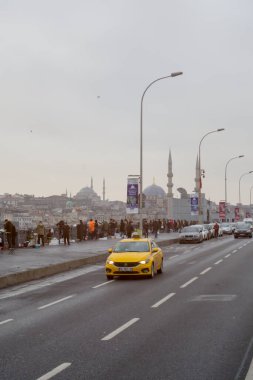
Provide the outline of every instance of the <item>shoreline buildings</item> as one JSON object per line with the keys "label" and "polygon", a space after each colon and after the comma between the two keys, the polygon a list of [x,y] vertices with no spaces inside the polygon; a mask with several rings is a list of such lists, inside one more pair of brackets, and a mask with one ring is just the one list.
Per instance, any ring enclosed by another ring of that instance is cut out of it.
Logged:
{"label": "shoreline buildings", "polygon": [[[83,187],[74,197],[66,193],[61,195],[54,195],[47,197],[35,197],[34,195],[8,194],[0,195],[0,219],[1,225],[6,218],[12,220],[19,229],[30,229],[35,227],[41,219],[47,226],[53,226],[61,220],[64,220],[73,225],[79,222],[79,220],[97,219],[99,221],[114,219],[118,221],[126,218],[138,221],[138,214],[130,215],[126,213],[126,203],[121,201],[110,201],[105,198],[106,190],[105,179],[103,179],[102,198],[94,191],[93,184],[93,177],[90,186]],[[189,193],[182,187],[176,189],[180,197],[175,197],[173,191],[173,181],[172,156],[170,150],[168,159],[167,188],[167,194],[162,187],[155,184],[155,179],[152,185],[145,188],[143,192],[144,204],[143,213],[143,217],[148,220],[157,219],[194,221],[198,222],[198,215],[193,215],[191,211],[191,193]],[[216,203],[206,199],[204,192],[202,195],[203,221],[210,222],[216,220],[220,220],[219,207]],[[251,210],[250,205],[233,205],[227,204],[227,220],[231,221],[235,221],[235,214],[240,207],[240,218],[251,216]],[[195,188],[193,192],[198,193],[198,187],[200,183],[198,174],[199,170],[198,156],[197,158],[195,172]]]}

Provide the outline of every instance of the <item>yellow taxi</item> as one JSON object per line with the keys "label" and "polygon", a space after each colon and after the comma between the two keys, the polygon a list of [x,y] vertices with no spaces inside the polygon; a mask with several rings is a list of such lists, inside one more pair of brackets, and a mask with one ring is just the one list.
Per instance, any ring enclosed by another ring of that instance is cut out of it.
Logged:
{"label": "yellow taxi", "polygon": [[163,269],[163,252],[153,240],[148,238],[140,238],[138,234],[132,238],[124,239],[116,243],[115,248],[107,250],[110,254],[106,261],[105,269],[107,278],[108,280],[112,280],[116,276],[145,276],[150,278],[154,277],[155,273],[162,273]]}

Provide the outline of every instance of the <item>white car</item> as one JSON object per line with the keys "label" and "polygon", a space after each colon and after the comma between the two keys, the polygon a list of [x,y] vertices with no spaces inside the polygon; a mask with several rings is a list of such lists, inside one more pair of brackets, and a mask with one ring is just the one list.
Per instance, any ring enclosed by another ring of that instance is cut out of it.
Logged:
{"label": "white car", "polygon": [[203,224],[204,227],[207,231],[207,236],[208,234],[207,239],[208,240],[210,240],[213,236],[214,238],[214,231],[213,231],[211,226],[209,225],[211,224]]}
{"label": "white car", "polygon": [[209,226],[210,230],[211,238],[214,238],[215,237],[214,224],[215,223],[210,223]]}
{"label": "white car", "polygon": [[219,227],[218,236],[221,237],[223,236],[223,231],[222,224],[218,223]]}
{"label": "white car", "polygon": [[203,225],[197,224],[193,226],[198,227],[201,232],[203,237],[203,240],[208,240],[209,238],[209,233],[208,229]]}
{"label": "white car", "polygon": [[229,223],[222,223],[221,226],[223,233],[223,234],[227,234],[232,235],[233,233],[232,225]]}
{"label": "white car", "polygon": [[203,242],[204,238],[203,237],[203,226],[191,225],[193,226],[188,226],[183,228],[179,236],[179,242],[180,244],[190,242],[196,243],[200,243]]}

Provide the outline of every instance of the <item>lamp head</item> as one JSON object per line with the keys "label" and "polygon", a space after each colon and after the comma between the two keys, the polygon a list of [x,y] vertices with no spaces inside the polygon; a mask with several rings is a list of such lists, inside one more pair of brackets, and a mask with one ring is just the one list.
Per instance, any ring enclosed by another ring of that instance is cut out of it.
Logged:
{"label": "lamp head", "polygon": [[240,158],[244,157],[244,155],[239,155],[238,158]]}
{"label": "lamp head", "polygon": [[217,129],[217,132],[224,131],[226,129],[224,128],[221,128]]}
{"label": "lamp head", "polygon": [[181,75],[183,75],[183,72],[174,72],[173,73],[172,72],[170,76],[172,77],[175,77]]}

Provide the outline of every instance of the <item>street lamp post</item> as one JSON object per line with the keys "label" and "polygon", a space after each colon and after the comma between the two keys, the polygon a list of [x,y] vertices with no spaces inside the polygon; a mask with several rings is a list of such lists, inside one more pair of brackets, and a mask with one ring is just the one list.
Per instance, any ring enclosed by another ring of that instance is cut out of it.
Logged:
{"label": "street lamp post", "polygon": [[149,88],[155,83],[161,80],[166,79],[171,77],[175,77],[183,74],[183,72],[174,72],[169,75],[159,78],[151,82],[146,88],[143,93],[141,100],[141,105],[140,126],[140,186],[139,207],[139,219],[141,234],[142,232],[143,227],[142,210],[142,203],[143,199],[142,195],[143,187],[143,100],[146,93]]}
{"label": "street lamp post", "polygon": [[253,169],[252,171],[247,172],[241,175],[239,181],[239,204],[241,204],[241,192],[240,187],[241,179],[245,176],[249,174],[253,173]]}
{"label": "street lamp post", "polygon": [[253,187],[253,186],[251,186],[250,191],[250,214],[251,212],[251,201],[252,197],[251,199],[251,194]]}
{"label": "street lamp post", "polygon": [[227,161],[225,168],[225,222],[227,218],[227,167],[230,162],[235,159],[244,157],[244,155],[241,155],[233,157]]}
{"label": "street lamp post", "polygon": [[211,131],[205,134],[202,138],[199,143],[199,176],[198,181],[199,179],[198,192],[198,214],[199,224],[203,223],[202,222],[202,208],[201,189],[201,179],[202,175],[201,164],[201,144],[205,137],[213,133],[214,133],[226,130],[223,128],[219,128],[219,129]]}

